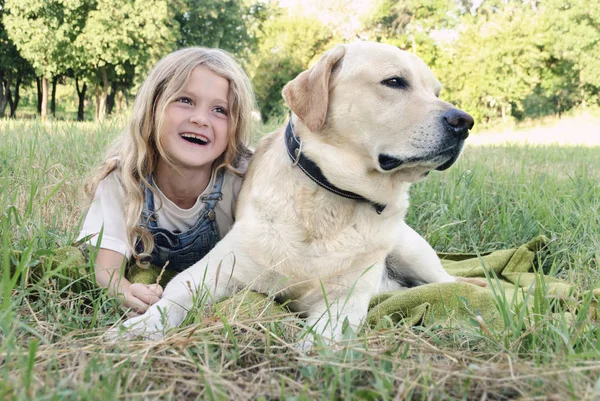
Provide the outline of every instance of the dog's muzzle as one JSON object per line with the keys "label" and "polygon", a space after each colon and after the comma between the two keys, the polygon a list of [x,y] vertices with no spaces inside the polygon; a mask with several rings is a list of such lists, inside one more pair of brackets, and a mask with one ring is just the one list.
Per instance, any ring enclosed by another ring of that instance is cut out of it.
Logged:
{"label": "dog's muzzle", "polygon": [[443,124],[446,131],[457,140],[464,140],[469,136],[469,131],[474,125],[474,118],[467,113],[457,109],[453,108],[446,111],[442,116]]}
{"label": "dog's muzzle", "polygon": [[446,111],[442,116],[443,124],[446,131],[456,143],[449,153],[449,158],[435,169],[439,171],[442,171],[447,169],[455,163],[461,152],[465,141],[469,134],[469,130],[474,126],[474,120],[472,116],[458,109],[453,108]]}
{"label": "dog's muzzle", "polygon": [[[473,127],[474,123],[472,116],[458,109],[453,108],[446,111],[442,116],[442,125],[445,132],[445,138],[443,141],[443,151],[439,152],[435,151],[429,154],[417,157],[411,157],[402,159],[383,153],[378,155],[378,162],[382,170],[387,171],[393,170],[404,164],[410,165],[419,164],[427,164],[432,166],[433,169],[441,171],[445,170],[454,164],[460,155],[465,141],[469,134],[469,130]],[[437,167],[433,167],[437,164]]]}
{"label": "dog's muzzle", "polygon": [[460,140],[459,142],[450,148],[445,149],[443,153],[435,152],[424,156],[401,159],[385,154],[380,154],[378,157],[379,164],[382,170],[387,171],[393,170],[403,165],[410,167],[414,167],[418,165],[441,171],[445,170],[455,163],[461,152],[464,144],[464,140]]}
{"label": "dog's muzzle", "polygon": [[446,160],[441,164],[434,169],[438,171],[443,171],[447,169],[453,165],[457,160],[461,153],[462,149],[464,145],[464,140],[460,140],[451,150],[447,152]]}
{"label": "dog's muzzle", "polygon": [[385,154],[380,154],[378,157],[378,161],[381,168],[385,171],[389,171],[394,169],[398,167],[405,162],[404,161],[404,160],[396,158],[392,156]]}

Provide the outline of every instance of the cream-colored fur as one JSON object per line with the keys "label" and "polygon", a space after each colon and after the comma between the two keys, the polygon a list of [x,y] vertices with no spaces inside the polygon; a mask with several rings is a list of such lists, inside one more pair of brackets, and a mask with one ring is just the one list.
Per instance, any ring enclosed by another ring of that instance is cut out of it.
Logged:
{"label": "cream-colored fur", "polygon": [[[463,139],[454,138],[443,114],[454,108],[437,97],[441,86],[423,62],[415,56],[388,45],[362,42],[339,46],[324,55],[313,68],[301,74],[284,88],[283,94],[291,110],[296,135],[302,139],[302,153],[317,163],[329,181],[336,186],[387,206],[379,215],[371,204],[341,197],[317,185],[292,163],[286,151],[284,140],[284,127],[265,138],[254,156],[240,194],[235,226],[206,257],[174,278],[165,289],[163,298],[142,316],[128,320],[124,324],[129,334],[155,338],[163,337],[166,329],[179,325],[192,305],[193,295],[209,293],[209,299],[218,300],[244,287],[291,301],[292,308],[306,316],[314,331],[332,340],[340,340],[344,318],[353,326],[358,326],[366,315],[370,298],[380,291],[402,288],[394,277],[401,276],[425,283],[450,282],[456,280],[445,272],[432,247],[403,221],[408,207],[408,191],[411,184],[460,153]],[[403,161],[397,167],[387,170],[378,162],[381,154]],[[403,78],[408,87],[390,87],[388,79]],[[385,263],[387,255],[393,255],[395,272],[387,273]]]}

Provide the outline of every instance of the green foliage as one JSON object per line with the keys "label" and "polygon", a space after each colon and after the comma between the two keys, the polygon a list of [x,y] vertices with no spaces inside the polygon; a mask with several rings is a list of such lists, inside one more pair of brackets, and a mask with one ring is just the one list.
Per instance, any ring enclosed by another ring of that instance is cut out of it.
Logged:
{"label": "green foliage", "polygon": [[80,33],[86,21],[87,15],[93,4],[93,0],[52,0],[48,1],[32,0],[7,0],[5,4],[6,10],[3,20],[10,38],[14,42],[22,56],[35,68],[37,75],[41,78],[42,88],[42,96],[39,106],[43,120],[47,117],[48,79],[52,78],[56,79],[66,72],[73,62],[74,54],[72,43]]}
{"label": "green foliage", "polygon": [[10,103],[11,109],[11,116],[15,109],[19,99],[19,85],[26,84],[34,78],[34,72],[30,63],[22,57],[12,40],[9,38],[3,22],[3,15],[5,12],[5,0],[0,0],[0,53],[2,56],[0,59],[0,118],[4,117],[6,108]]}
{"label": "green foliage", "polygon": [[[111,139],[120,132],[125,122],[105,124],[0,120],[0,394],[5,400],[220,399],[294,399],[301,400],[360,399],[383,400],[442,400],[519,399],[599,400],[600,338],[597,298],[553,297],[543,282],[527,295],[534,300],[534,310],[497,298],[509,330],[499,332],[476,321],[461,320],[460,329],[435,324],[410,328],[385,321],[375,328],[367,328],[339,347],[318,347],[309,354],[298,353],[294,347],[301,320],[289,315],[273,317],[251,302],[223,304],[191,318],[194,324],[158,342],[139,341],[108,343],[104,332],[124,315],[113,298],[103,291],[68,280],[66,266],[56,265],[58,250],[74,241],[86,202],[78,200],[86,173],[96,162]],[[412,187],[409,223],[439,250],[481,252],[510,247],[543,233],[552,238],[547,258],[541,257],[541,264],[583,290],[597,285],[600,259],[600,198],[598,152],[595,148],[547,146],[516,146],[468,147],[457,164],[444,173],[432,173],[426,180]],[[21,272],[43,269],[45,273],[39,282],[33,275],[11,273],[13,251],[22,251],[16,264]],[[93,279],[92,265],[86,265],[89,280]],[[568,315],[575,310],[591,312]]]}
{"label": "green foliage", "polygon": [[428,64],[435,62],[437,53],[441,44],[436,41],[436,35],[448,33],[455,29],[459,24],[461,15],[465,10],[456,0],[429,0],[423,1],[413,0],[401,1],[387,0],[382,2],[367,22],[367,27],[371,36],[376,40],[396,45],[402,49],[411,51],[417,54]]}
{"label": "green foliage", "polygon": [[599,0],[565,2],[556,0],[549,0],[543,3],[543,17],[541,31],[545,33],[547,58],[546,63],[547,68],[540,87],[551,97],[555,99],[558,106],[558,112],[574,104],[600,104],[600,57],[600,4]]}
{"label": "green foliage", "polygon": [[29,61],[40,75],[50,78],[63,72],[72,54],[71,44],[77,37],[83,28],[92,0],[5,0],[6,11],[3,17],[3,21],[9,36],[19,50],[21,56]]}
{"label": "green foliage", "polygon": [[555,55],[561,55],[562,59],[570,61],[579,73],[579,77],[582,85],[600,87],[600,48],[600,1],[596,0],[586,1],[568,1],[548,0],[544,5],[545,27],[549,35],[549,49]]}
{"label": "green foliage", "polygon": [[207,0],[203,1],[191,0],[178,0],[175,18],[179,25],[179,38],[177,42],[177,47],[201,46],[221,48],[230,52],[241,58],[245,58],[256,48],[257,40],[253,33],[267,16],[265,10],[265,4],[258,2],[247,5],[243,2],[238,0]]}
{"label": "green foliage", "polygon": [[257,99],[263,120],[284,115],[287,110],[280,92],[284,85],[309,66],[312,61],[335,44],[332,31],[317,20],[299,16],[293,16],[280,10],[273,16],[265,22],[259,36],[260,44],[255,54],[250,57],[249,66],[249,72],[255,88]]}
{"label": "green foliage", "polygon": [[234,54],[246,68],[254,83],[263,119],[278,119],[287,112],[281,97],[282,87],[313,62],[315,58],[336,44],[358,38],[386,42],[415,53],[431,66],[446,89],[442,96],[475,116],[479,126],[499,120],[504,122],[567,112],[575,107],[594,107],[600,104],[600,6],[600,0],[480,0],[372,0],[370,13],[361,9],[368,1],[333,0],[322,4],[316,0],[297,2],[296,8],[284,7],[274,0],[106,0],[0,0],[0,114],[19,82],[25,84],[33,79],[32,66],[39,77],[69,77],[93,85],[87,96],[102,87],[98,109],[120,91],[128,99],[156,61],[175,48],[190,46],[220,47]]}
{"label": "green foliage", "polygon": [[87,18],[85,27],[75,42],[78,59],[77,67],[89,80],[102,88],[102,93],[97,110],[97,119],[103,119],[106,113],[110,85],[113,98],[117,90],[126,90],[134,86],[136,80],[141,81],[151,66],[163,56],[175,48],[178,25],[174,18],[173,10],[165,0],[108,0],[97,2]]}
{"label": "green foliage", "polygon": [[543,1],[485,0],[476,6],[471,1],[444,0],[406,1],[384,0],[368,20],[368,33],[377,40],[393,44],[417,54],[431,66],[445,88],[443,97],[473,114],[479,124],[501,119],[505,123],[512,117],[519,119],[563,112],[579,105],[596,105],[600,103],[600,59],[596,56],[600,51],[600,0],[573,0],[569,2],[554,0]]}
{"label": "green foliage", "polygon": [[463,20],[460,38],[454,45],[445,51],[447,63],[440,63],[436,65],[441,80],[448,90],[445,96],[452,102],[459,104],[473,114],[477,121],[485,122],[500,118],[506,123],[508,115],[522,109],[523,100],[532,92],[540,80],[543,42],[541,37],[537,35],[538,17],[529,7],[518,3],[508,4],[500,10],[488,13],[484,13],[488,4],[484,3],[476,16],[466,15]]}
{"label": "green foliage", "polygon": [[173,12],[166,1],[158,0],[105,0],[97,2],[95,9],[90,12],[83,30],[77,39],[76,45],[81,51],[81,55],[86,57],[95,68],[108,67],[117,76],[126,76],[130,67],[141,73],[145,73],[150,65],[157,61],[162,56],[175,48],[177,22],[173,22]]}

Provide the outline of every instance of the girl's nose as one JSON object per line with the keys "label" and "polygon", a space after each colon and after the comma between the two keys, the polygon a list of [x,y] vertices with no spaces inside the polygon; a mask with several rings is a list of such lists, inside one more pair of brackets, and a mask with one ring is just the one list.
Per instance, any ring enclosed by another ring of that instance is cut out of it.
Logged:
{"label": "girl's nose", "polygon": [[197,108],[196,107],[191,115],[190,120],[190,121],[195,124],[201,126],[207,126],[208,124],[208,112],[205,111],[198,107]]}

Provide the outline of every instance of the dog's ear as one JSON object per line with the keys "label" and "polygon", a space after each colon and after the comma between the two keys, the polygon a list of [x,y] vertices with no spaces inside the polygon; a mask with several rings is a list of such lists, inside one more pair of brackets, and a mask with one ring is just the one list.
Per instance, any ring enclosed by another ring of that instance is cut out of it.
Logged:
{"label": "dog's ear", "polygon": [[290,108],[307,126],[313,132],[319,131],[323,127],[327,114],[329,95],[329,81],[334,67],[343,57],[345,53],[345,46],[339,45],[334,48],[323,55],[314,66],[298,75],[295,79],[286,84],[282,93],[285,100]]}

